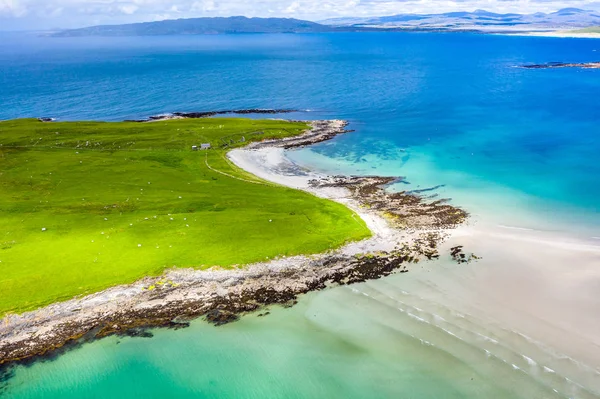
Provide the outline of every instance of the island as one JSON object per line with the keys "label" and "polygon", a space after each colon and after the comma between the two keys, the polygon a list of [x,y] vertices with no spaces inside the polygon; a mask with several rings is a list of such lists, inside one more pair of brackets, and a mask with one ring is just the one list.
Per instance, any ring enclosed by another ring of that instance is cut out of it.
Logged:
{"label": "island", "polygon": [[[1,283],[0,304],[0,365],[51,353],[69,343],[116,334],[139,334],[149,327],[185,327],[191,319],[203,316],[216,325],[236,320],[241,314],[259,311],[272,304],[293,305],[298,295],[334,284],[349,284],[408,270],[411,264],[439,257],[438,246],[452,228],[466,221],[467,213],[442,199],[430,199],[413,192],[388,192],[384,187],[401,179],[394,177],[323,176],[295,165],[284,156],[285,149],[311,145],[348,133],[347,122],[339,120],[303,121],[214,117],[224,112],[173,113],[140,121],[112,122],[57,122],[50,118],[0,121],[0,222],[3,234],[0,240]],[[477,258],[453,247],[451,256],[459,263]],[[272,110],[226,111],[225,113],[280,113]]]}
{"label": "island", "polygon": [[211,17],[168,20],[118,25],[104,25],[59,31],[51,34],[51,36],[58,37],[110,36],[146,36],[171,35],[233,34],[282,33],[310,33],[335,31],[335,28],[308,21],[289,18],[249,18],[242,16],[234,16],[232,17]]}

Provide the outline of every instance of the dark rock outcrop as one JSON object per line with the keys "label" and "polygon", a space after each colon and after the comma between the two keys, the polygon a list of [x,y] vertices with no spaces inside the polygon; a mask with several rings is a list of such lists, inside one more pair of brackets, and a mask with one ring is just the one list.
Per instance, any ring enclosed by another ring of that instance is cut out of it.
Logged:
{"label": "dark rock outcrop", "polygon": [[258,114],[256,115],[265,114],[265,115],[272,114],[284,114],[298,112],[297,110],[289,109],[239,109],[237,110],[202,111],[200,112],[177,112],[158,115],[151,116],[146,119],[136,120],[127,120],[127,122],[148,122],[162,120],[186,118],[193,119],[206,118],[221,115],[237,114],[241,115]]}
{"label": "dark rock outcrop", "polygon": [[564,68],[572,68],[595,69],[600,69],[600,62],[576,63],[552,62],[548,63],[523,65],[520,67],[527,69],[543,69]]}

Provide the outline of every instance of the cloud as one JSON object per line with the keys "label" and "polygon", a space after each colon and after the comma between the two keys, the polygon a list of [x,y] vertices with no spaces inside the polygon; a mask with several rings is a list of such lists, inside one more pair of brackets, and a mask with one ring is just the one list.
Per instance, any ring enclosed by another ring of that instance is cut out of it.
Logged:
{"label": "cloud", "polygon": [[211,0],[205,0],[201,1],[194,1],[191,6],[190,8],[190,12],[194,13],[198,12],[201,13],[205,13],[213,11],[217,8],[216,7],[215,1]]}
{"label": "cloud", "polygon": [[19,0],[0,0],[0,16],[19,17],[24,17],[27,13],[27,8],[21,4]]}
{"label": "cloud", "polygon": [[135,13],[139,8],[137,5],[133,4],[124,4],[119,7],[120,11],[124,13],[124,14],[131,15]]}
{"label": "cloud", "polygon": [[333,17],[352,16],[380,16],[401,13],[435,13],[460,10],[472,11],[476,9],[485,9],[491,11],[529,13],[540,11],[548,12],[567,7],[574,7],[600,10],[600,2],[596,0],[9,0],[0,0],[0,24],[25,28],[38,27],[69,27],[86,26],[91,24],[137,22],[173,18],[240,15],[264,17],[281,16],[317,20]]}

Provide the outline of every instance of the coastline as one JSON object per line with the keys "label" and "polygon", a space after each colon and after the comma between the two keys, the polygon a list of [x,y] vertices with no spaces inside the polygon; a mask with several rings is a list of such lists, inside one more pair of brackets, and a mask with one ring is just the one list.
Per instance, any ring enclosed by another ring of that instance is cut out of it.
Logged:
{"label": "coastline", "polygon": [[467,217],[466,212],[440,201],[425,203],[420,197],[407,193],[386,193],[381,187],[397,179],[377,177],[326,177],[302,170],[283,158],[283,150],[327,140],[346,132],[346,121],[310,121],[311,128],[302,135],[287,139],[258,143],[231,152],[228,156],[236,165],[264,179],[302,190],[342,203],[355,211],[368,225],[374,237],[322,254],[290,257],[228,270],[215,268],[205,271],[190,269],[170,269],[159,278],[146,278],[129,285],[119,286],[81,298],[76,298],[19,315],[9,315],[3,318],[0,330],[0,365],[47,354],[82,337],[99,338],[113,334],[139,334],[141,329],[149,327],[185,327],[189,320],[202,316],[217,325],[237,320],[240,314],[259,310],[269,304],[293,305],[298,295],[323,288],[330,284],[350,284],[378,278],[396,272],[407,272],[410,264],[440,256],[436,246],[448,236],[447,230],[461,224]]}
{"label": "coastline", "polygon": [[[446,260],[418,267],[406,278],[394,276],[360,285],[339,294],[339,302],[348,303],[366,295],[368,299],[366,317],[380,309],[383,315],[388,308],[404,310],[393,314],[399,321],[373,315],[374,322],[383,322],[406,334],[410,333],[468,362],[474,362],[472,356],[480,356],[489,364],[497,361],[499,365],[493,375],[506,371],[507,376],[524,375],[574,397],[596,397],[600,391],[600,322],[596,316],[600,310],[600,301],[597,294],[599,285],[600,246],[593,238],[595,230],[583,233],[583,227],[574,220],[570,223],[575,230],[557,229],[553,218],[538,226],[533,215],[519,211],[520,205],[513,194],[504,210],[501,203],[503,191],[488,191],[487,195],[498,200],[498,204],[484,206],[476,200],[477,192],[454,183],[454,191],[444,190],[444,194],[465,205],[473,214],[468,224],[459,226],[439,248],[442,253],[460,244],[483,257],[482,261],[457,267]],[[429,187],[438,182],[454,181],[440,170],[433,170],[427,179],[419,180],[419,169],[410,164],[404,167],[414,187]],[[355,170],[345,165],[343,158],[339,167],[319,160],[318,155],[293,157],[301,165],[320,165],[317,170],[350,173]],[[410,312],[411,316],[402,319],[403,312]],[[393,168],[380,168],[385,172]]]}
{"label": "coastline", "polygon": [[537,31],[525,32],[513,33],[509,32],[495,33],[501,35],[514,36],[537,37],[565,38],[595,39],[600,39],[600,33],[579,33],[571,31],[566,30],[564,31]]}
{"label": "coastline", "polygon": [[[541,71],[520,69],[522,64],[595,60],[595,40],[527,38],[477,35],[404,35],[400,41],[393,35],[335,35],[324,37],[241,37],[233,41],[223,37],[165,38],[129,40],[116,45],[97,40],[82,45],[103,57],[87,57],[80,46],[57,46],[37,40],[6,40],[4,63],[10,74],[2,114],[7,118],[47,115],[66,121],[119,121],[171,111],[200,111],[274,104],[281,107],[314,108],[313,112],[263,116],[288,119],[351,118],[350,128],[358,131],[315,146],[281,152],[299,167],[329,175],[407,176],[390,190],[437,189],[421,194],[451,199],[472,214],[465,226],[455,229],[439,249],[441,260],[406,264],[411,271],[351,285],[341,285],[301,295],[293,308],[276,305],[243,316],[240,320],[217,328],[198,317],[183,329],[186,318],[175,318],[172,328],[132,329],[128,333],[154,338],[141,339],[117,334],[88,342],[84,338],[32,361],[0,367],[0,397],[20,398],[49,397],[189,396],[240,397],[268,392],[281,397],[403,397],[409,395],[428,398],[600,398],[600,238],[600,216],[595,198],[600,197],[597,128],[600,115],[593,71],[574,69]],[[481,261],[460,265],[451,261],[445,248],[462,245],[482,257]],[[260,181],[220,158],[210,165],[239,177]],[[154,129],[159,123],[129,124],[139,130]],[[173,185],[195,183],[195,177],[173,180]],[[10,268],[4,251],[0,251],[0,266]],[[187,153],[204,166],[204,154]],[[203,250],[198,238],[191,238],[199,253]],[[287,190],[312,202],[308,194]],[[160,252],[166,247],[158,229]],[[37,167],[39,174],[55,171]],[[143,242],[143,251],[155,249]]]}

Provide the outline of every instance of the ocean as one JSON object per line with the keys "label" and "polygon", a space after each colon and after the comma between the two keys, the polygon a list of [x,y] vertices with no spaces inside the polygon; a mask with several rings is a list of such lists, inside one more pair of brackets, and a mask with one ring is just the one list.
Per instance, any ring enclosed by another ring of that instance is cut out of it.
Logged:
{"label": "ocean", "polygon": [[119,120],[141,118],[166,112],[256,108],[289,108],[299,110],[290,117],[301,119],[348,119],[353,132],[313,147],[291,151],[288,156],[299,165],[328,173],[403,176],[391,190],[422,190],[433,198],[448,198],[471,213],[469,227],[450,243],[468,243],[483,260],[460,268],[446,259],[421,265],[410,273],[307,295],[293,309],[273,308],[267,317],[246,316],[239,322],[216,328],[199,320],[184,330],[153,330],[153,338],[108,338],[75,348],[54,359],[6,370],[0,383],[0,396],[15,398],[171,397],[226,398],[600,398],[600,266],[600,70],[577,69],[522,69],[520,65],[555,61],[588,62],[600,59],[600,40],[446,33],[375,32],[295,35],[236,35],[106,38],[50,38],[19,34],[0,34],[0,119],[43,116],[66,120]]}

